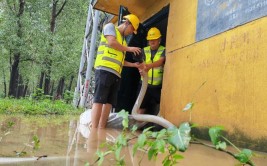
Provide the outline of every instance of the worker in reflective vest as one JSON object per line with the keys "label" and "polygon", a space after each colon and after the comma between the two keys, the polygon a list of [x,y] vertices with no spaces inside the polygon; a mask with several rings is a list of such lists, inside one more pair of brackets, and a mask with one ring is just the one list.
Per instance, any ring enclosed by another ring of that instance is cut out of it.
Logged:
{"label": "worker in reflective vest", "polygon": [[115,106],[117,102],[117,95],[119,88],[120,83],[121,73],[123,66],[134,67],[138,67],[141,65],[138,63],[133,63],[125,61],[125,52],[131,52],[135,55],[140,54],[141,49],[137,47],[128,47],[125,40],[125,36],[135,33],[136,35],[139,24],[139,18],[133,14],[128,15],[124,16],[124,21],[120,26],[116,27],[111,23],[106,24],[103,29],[95,63],[95,90],[91,116],[92,120],[92,128],[105,128],[112,106],[116,107]]}
{"label": "worker in reflective vest", "polygon": [[[161,39],[161,34],[158,28],[154,27],[153,27],[148,31],[147,38],[149,46],[146,47],[142,49],[142,54],[143,60],[145,64],[145,69],[143,70],[139,70],[142,76],[142,72],[148,72],[148,87],[142,103],[139,110],[137,112],[141,114],[151,114],[155,115],[159,112],[151,112],[152,111],[147,108],[154,108],[157,106],[159,106],[161,93],[163,74],[163,67],[165,60],[165,47],[160,45]],[[139,89],[140,92],[141,87],[141,83]]]}

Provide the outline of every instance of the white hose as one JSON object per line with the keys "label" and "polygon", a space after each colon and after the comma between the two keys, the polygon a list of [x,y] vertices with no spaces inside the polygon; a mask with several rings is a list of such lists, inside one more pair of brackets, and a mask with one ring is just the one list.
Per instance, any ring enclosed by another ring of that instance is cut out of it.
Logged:
{"label": "white hose", "polygon": [[140,107],[145,95],[147,89],[148,83],[148,77],[147,72],[144,72],[142,84],[141,89],[134,105],[133,110],[132,108],[132,113],[130,114],[135,115],[139,114],[137,112],[137,111]]}
{"label": "white hose", "polygon": [[145,95],[147,89],[148,83],[148,77],[147,72],[144,72],[142,84],[141,89],[138,96],[136,101],[132,110],[132,114],[131,116],[137,121],[150,122],[161,125],[161,126],[167,128],[175,126],[170,122],[165,119],[158,116],[143,114],[138,114],[137,111],[139,109]]}

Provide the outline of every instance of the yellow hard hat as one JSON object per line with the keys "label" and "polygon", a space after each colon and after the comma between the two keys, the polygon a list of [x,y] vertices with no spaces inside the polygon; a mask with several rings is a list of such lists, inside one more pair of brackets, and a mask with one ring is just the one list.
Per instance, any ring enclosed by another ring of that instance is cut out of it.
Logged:
{"label": "yellow hard hat", "polygon": [[133,26],[135,31],[133,32],[136,34],[137,34],[137,30],[139,26],[140,21],[139,20],[139,19],[136,15],[132,14],[128,14],[130,15],[126,15],[122,18],[128,19]]}
{"label": "yellow hard hat", "polygon": [[145,39],[150,40],[152,40],[157,39],[161,37],[161,34],[158,28],[154,27],[153,27],[148,31],[147,38]]}

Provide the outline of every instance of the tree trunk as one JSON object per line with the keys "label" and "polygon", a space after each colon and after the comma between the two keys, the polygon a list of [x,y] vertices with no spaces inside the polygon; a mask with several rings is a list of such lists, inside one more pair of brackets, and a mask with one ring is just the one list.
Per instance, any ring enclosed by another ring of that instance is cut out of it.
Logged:
{"label": "tree trunk", "polygon": [[44,88],[43,87],[44,73],[45,72],[41,72],[41,74],[38,87],[40,89]]}
{"label": "tree trunk", "polygon": [[52,81],[52,83],[50,87],[51,91],[50,89],[50,93],[51,99],[52,99],[54,92],[54,81]]}
{"label": "tree trunk", "polygon": [[47,60],[49,61],[49,64],[48,62],[46,66],[47,70],[47,73],[45,74],[44,89],[44,94],[47,95],[49,94],[50,90],[50,82],[51,68],[51,62],[52,64],[51,60]]}
{"label": "tree trunk", "polygon": [[5,76],[6,78],[4,69],[2,70],[3,72],[3,83],[4,89],[3,94],[4,92],[3,97],[6,97],[7,93],[6,79]]}
{"label": "tree trunk", "polygon": [[[50,47],[48,51],[48,57],[46,61],[46,67],[47,71],[45,75],[45,81],[44,90],[44,94],[47,95],[49,94],[50,80],[51,82],[50,76],[51,74],[52,60],[49,59],[53,53],[53,50],[52,52],[54,45],[53,40],[51,40],[49,46],[50,44]],[[53,0],[52,3],[53,6],[52,7],[51,15],[50,26],[50,30],[52,34],[52,36],[55,32],[56,19],[57,17],[62,11],[67,1],[65,0],[61,7],[60,8],[58,12],[57,9],[58,0]]]}
{"label": "tree trunk", "polygon": [[24,86],[22,97],[26,97],[28,88],[28,81]]}
{"label": "tree trunk", "polygon": [[58,84],[57,88],[56,97],[54,98],[58,99],[62,99],[64,89],[64,85],[65,79],[64,77],[61,77]]}
{"label": "tree trunk", "polygon": [[11,72],[10,76],[9,91],[8,96],[13,97],[11,96],[16,97],[17,88],[18,88],[19,70],[18,66],[19,64],[20,59],[20,55],[19,53],[14,55],[14,60],[11,66]]}
{"label": "tree trunk", "polygon": [[[19,50],[17,48],[13,53],[13,63],[11,65],[10,82],[9,87],[9,91],[8,95],[11,96],[15,97],[16,95],[17,90],[18,86],[19,72],[19,68],[20,56],[21,54]],[[19,0],[19,10],[17,15],[18,21],[17,19],[17,24],[18,28],[17,33],[18,38],[22,38],[22,27],[21,18],[24,12],[25,1],[23,0]],[[14,9],[15,11],[15,8]]]}
{"label": "tree trunk", "polygon": [[22,96],[24,88],[22,76],[20,75],[19,74],[18,86],[17,87],[16,98],[20,98]]}
{"label": "tree trunk", "polygon": [[68,85],[68,90],[71,91],[72,83],[74,79],[74,78],[73,74],[70,79],[69,86]]}

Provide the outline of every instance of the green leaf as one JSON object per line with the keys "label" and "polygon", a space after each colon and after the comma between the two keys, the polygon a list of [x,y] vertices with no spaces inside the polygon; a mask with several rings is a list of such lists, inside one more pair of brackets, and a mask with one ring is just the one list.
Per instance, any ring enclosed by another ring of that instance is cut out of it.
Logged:
{"label": "green leaf", "polygon": [[114,154],[115,152],[115,156],[116,160],[120,160],[120,155],[122,147],[123,146],[120,146],[116,148]]}
{"label": "green leaf", "polygon": [[117,138],[117,143],[120,145],[126,146],[127,144],[127,138],[124,137],[123,134],[120,134]]}
{"label": "green leaf", "polygon": [[184,157],[182,155],[178,154],[174,154],[173,157],[174,159],[178,160],[179,159],[183,159]]}
{"label": "green leaf", "polygon": [[133,151],[133,155],[134,157],[139,147],[139,145],[138,144],[134,144]]}
{"label": "green leaf", "polygon": [[165,136],[167,131],[166,129],[162,129],[162,131],[161,129],[157,136],[157,140],[158,139]]}
{"label": "green leaf", "polygon": [[37,135],[35,135],[34,134],[33,139],[34,144],[33,149],[36,150],[40,148],[40,141]]}
{"label": "green leaf", "polygon": [[160,133],[156,132],[152,132],[151,137],[156,138],[158,137],[156,136]]}
{"label": "green leaf", "polygon": [[153,148],[150,148],[148,152],[148,159],[150,160],[154,157],[152,156],[156,156],[157,152],[157,150]]}
{"label": "green leaf", "polygon": [[146,135],[144,134],[140,134],[138,138],[138,142],[137,140],[139,147],[143,147],[144,146],[147,139]]}
{"label": "green leaf", "polygon": [[157,148],[159,152],[164,153],[165,151],[165,145],[166,145],[164,140],[157,140],[156,143],[156,150]]}
{"label": "green leaf", "polygon": [[105,157],[104,153],[98,150],[97,150],[96,154],[99,158],[98,163],[98,165],[102,165],[103,161],[104,161],[104,155]]}
{"label": "green leaf", "polygon": [[127,128],[128,128],[129,120],[127,119],[123,119],[122,124],[124,129]]}
{"label": "green leaf", "polygon": [[179,129],[175,127],[168,129],[168,132],[171,132],[172,134],[168,139],[169,143],[175,147],[177,149],[178,149],[183,152],[188,148],[190,140],[191,140],[190,133],[191,129],[189,123],[185,122],[180,125]]}
{"label": "green leaf", "polygon": [[163,166],[171,166],[171,160],[167,158],[167,159],[163,161]]}
{"label": "green leaf", "polygon": [[215,145],[216,149],[224,149],[225,150],[227,146],[226,143],[227,142],[223,142],[219,141],[216,145],[216,147]]}
{"label": "green leaf", "polygon": [[118,113],[118,117],[122,117],[124,120],[124,118],[128,118],[128,112],[124,111],[126,110],[122,110]]}
{"label": "green leaf", "polygon": [[235,153],[235,158],[242,163],[247,163],[249,160],[250,162],[250,160],[252,156],[252,151],[248,149],[243,149],[240,153],[236,154]]}
{"label": "green leaf", "polygon": [[118,117],[122,117],[123,119],[122,124],[124,129],[127,128],[128,128],[128,121],[129,123],[128,114],[129,116],[128,112],[124,111],[126,110],[122,110],[118,113]]}
{"label": "green leaf", "polygon": [[143,129],[143,133],[145,133],[149,131],[150,129],[154,128],[154,126],[150,126],[152,127],[149,127],[144,130]]}
{"label": "green leaf", "polygon": [[131,130],[133,132],[134,132],[138,129],[137,125],[134,125]]}
{"label": "green leaf", "polygon": [[216,126],[209,129],[209,135],[214,146],[215,145],[216,146],[217,145],[219,141],[219,137],[221,136],[221,131],[225,129],[221,126]]}
{"label": "green leaf", "polygon": [[195,103],[191,102],[189,103],[184,107],[182,111],[185,112],[193,108],[194,104]]}

